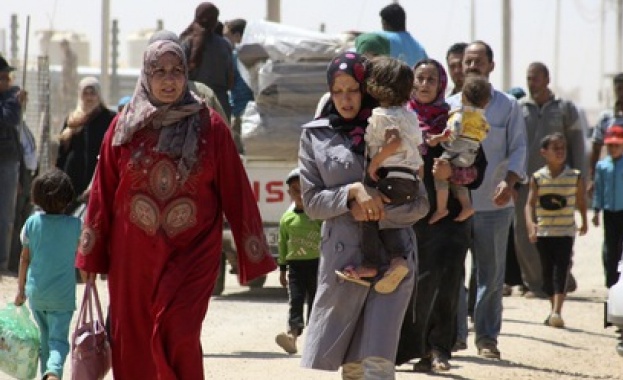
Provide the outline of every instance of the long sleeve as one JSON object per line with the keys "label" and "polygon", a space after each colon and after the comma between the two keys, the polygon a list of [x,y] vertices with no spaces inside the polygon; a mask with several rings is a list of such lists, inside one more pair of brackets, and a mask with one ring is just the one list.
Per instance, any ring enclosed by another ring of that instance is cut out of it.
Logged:
{"label": "long sleeve", "polygon": [[117,118],[110,124],[114,127],[109,128],[104,138],[100,152],[100,159],[95,172],[80,243],[75,266],[88,272],[107,273],[109,266],[109,257],[108,246],[115,206],[115,196],[119,183],[118,147],[112,147],[112,139]]}
{"label": "long sleeve", "polygon": [[214,112],[211,112],[211,127],[213,131],[211,135],[214,140],[214,148],[218,153],[214,156],[217,161],[216,172],[216,185],[222,204],[223,211],[231,228],[236,246],[239,266],[238,271],[239,283],[244,284],[275,269],[276,265],[271,255],[263,230],[262,220],[253,191],[237,151],[229,129],[220,116]]}
{"label": "long sleeve", "polygon": [[568,146],[568,151],[570,154],[568,162],[570,167],[580,170],[584,179],[588,178],[588,164],[586,154],[583,120],[579,116],[577,108],[571,102],[564,102],[565,106],[565,136]]}
{"label": "long sleeve", "polygon": [[278,263],[282,271],[286,270],[287,263],[286,259],[288,251],[288,232],[286,222],[283,216],[280,221],[279,229],[278,252]]}
{"label": "long sleeve", "polygon": [[525,122],[521,109],[516,101],[512,100],[511,109],[507,126],[508,130],[507,137],[508,170],[518,175],[522,180],[526,180],[526,170],[527,140]]}
{"label": "long sleeve", "polygon": [[[299,167],[301,171],[301,182],[303,202],[305,206],[305,211],[311,219],[325,220],[351,212],[348,208],[348,196],[350,183],[327,186],[324,181],[318,167],[313,146],[311,130],[305,129],[302,134],[299,152]],[[340,147],[333,146],[326,149],[335,149]],[[364,173],[362,165],[360,173]],[[344,163],[345,168],[348,165]]]}
{"label": "long sleeve", "polygon": [[[60,169],[64,170],[69,152],[70,149],[69,146],[65,146],[62,142],[59,144],[57,158],[55,166]],[[67,119],[65,119],[61,132],[64,131],[67,127]]]}
{"label": "long sleeve", "polygon": [[14,87],[0,97],[0,130],[3,130],[7,128],[14,128],[18,125],[21,120],[21,106],[16,95],[16,94],[19,89],[20,88]]}

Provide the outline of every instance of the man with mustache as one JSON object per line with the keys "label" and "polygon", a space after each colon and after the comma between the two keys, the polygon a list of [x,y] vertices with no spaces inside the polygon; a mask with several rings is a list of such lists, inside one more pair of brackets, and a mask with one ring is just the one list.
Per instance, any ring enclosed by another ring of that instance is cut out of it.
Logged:
{"label": "man with mustache", "polygon": [[[485,116],[491,127],[488,135],[482,144],[488,162],[483,182],[479,188],[471,192],[473,204],[476,211],[471,220],[473,224],[473,238],[471,249],[477,271],[477,297],[474,314],[475,342],[479,355],[486,358],[501,359],[497,338],[501,330],[502,312],[502,294],[509,227],[514,216],[514,204],[512,198],[512,189],[516,183],[525,180],[526,145],[526,131],[523,117],[517,102],[513,97],[492,88],[491,100],[485,110]],[[469,44],[465,51],[463,61],[463,70],[465,74],[476,74],[488,77],[494,69],[493,52],[489,45],[482,41],[476,41]],[[451,108],[461,107],[461,93],[451,96],[447,101]]]}

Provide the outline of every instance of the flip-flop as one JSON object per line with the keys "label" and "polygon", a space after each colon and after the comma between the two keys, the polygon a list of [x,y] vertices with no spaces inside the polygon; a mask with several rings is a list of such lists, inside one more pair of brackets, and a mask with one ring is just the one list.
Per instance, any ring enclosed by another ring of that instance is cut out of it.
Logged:
{"label": "flip-flop", "polygon": [[408,266],[400,264],[390,269],[381,279],[377,281],[374,287],[375,291],[381,294],[388,294],[393,292],[397,288],[401,281],[405,278],[409,271]]}
{"label": "flip-flop", "polygon": [[335,270],[336,275],[341,279],[345,281],[347,281],[361,285],[366,287],[370,287],[370,282],[363,280],[359,278],[353,277],[345,273],[338,270]]}

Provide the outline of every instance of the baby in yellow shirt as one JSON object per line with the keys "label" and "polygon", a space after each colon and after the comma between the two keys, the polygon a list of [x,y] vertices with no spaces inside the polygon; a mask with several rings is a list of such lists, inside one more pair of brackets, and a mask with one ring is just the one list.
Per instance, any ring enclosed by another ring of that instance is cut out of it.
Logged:
{"label": "baby in yellow shirt", "polygon": [[[451,112],[447,125],[442,133],[430,136],[426,141],[429,146],[435,146],[441,143],[445,151],[439,158],[449,161],[451,165],[458,167],[469,167],[473,165],[481,143],[486,137],[490,127],[484,115],[484,109],[491,99],[491,87],[486,77],[471,74],[466,77],[462,90],[462,107]],[[454,220],[459,222],[467,219],[473,215],[475,211],[472,205],[468,189],[464,186],[451,183],[448,179],[435,179],[435,184],[437,205],[435,213],[431,217],[428,223],[433,224],[448,215],[447,202],[450,188],[461,205],[462,210]]]}

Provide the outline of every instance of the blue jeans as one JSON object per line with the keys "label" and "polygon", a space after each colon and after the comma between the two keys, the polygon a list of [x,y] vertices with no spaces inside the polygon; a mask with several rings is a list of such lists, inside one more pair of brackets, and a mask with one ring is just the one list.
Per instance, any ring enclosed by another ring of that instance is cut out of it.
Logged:
{"label": "blue jeans", "polygon": [[477,211],[473,218],[473,241],[471,250],[476,268],[477,282],[477,295],[474,313],[475,329],[475,342],[477,347],[489,343],[497,344],[497,339],[501,329],[502,317],[502,294],[504,279],[509,228],[514,215],[514,207],[490,211]]}
{"label": "blue jeans", "polygon": [[[19,176],[19,161],[7,161],[5,162],[0,162],[0,271],[6,270],[8,265],[9,256],[11,248],[11,244],[16,204]],[[14,226],[18,228],[22,226]]]}
{"label": "blue jeans", "polygon": [[60,378],[63,373],[63,367],[70,347],[68,338],[71,319],[74,311],[43,311],[33,309],[34,318],[39,328],[41,344],[40,349],[40,367],[41,375],[53,374]]}

